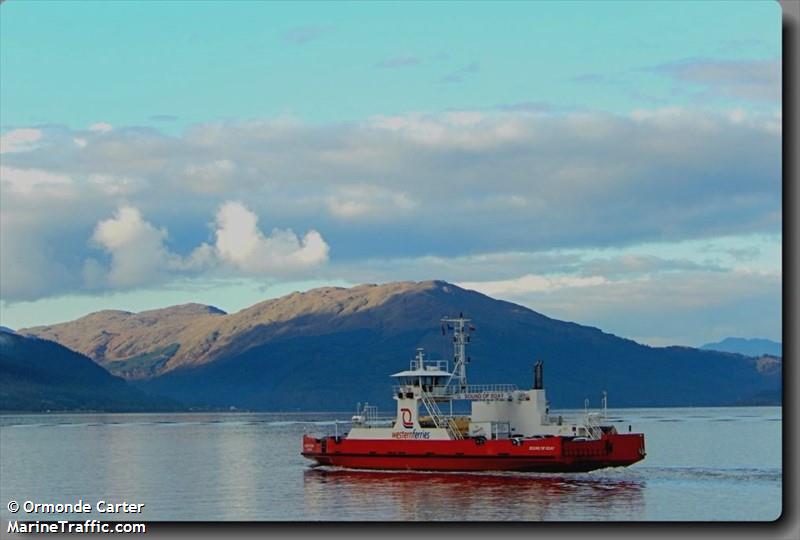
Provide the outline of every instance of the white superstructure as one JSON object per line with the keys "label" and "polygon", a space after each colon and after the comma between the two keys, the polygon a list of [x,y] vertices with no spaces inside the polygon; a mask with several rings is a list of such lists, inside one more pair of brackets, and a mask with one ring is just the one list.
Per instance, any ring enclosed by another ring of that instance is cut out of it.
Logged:
{"label": "white superstructure", "polygon": [[[600,439],[599,414],[586,412],[583,423],[567,422],[560,416],[551,417],[543,383],[543,367],[541,361],[535,364],[533,389],[522,390],[511,384],[470,385],[467,381],[466,366],[469,361],[465,349],[470,341],[471,321],[461,315],[456,318],[442,318],[442,334],[453,333],[454,363],[452,372],[445,360],[427,361],[423,348],[419,348],[408,369],[391,375],[398,382],[393,391],[397,413],[393,423],[380,422],[373,407],[366,405],[353,418],[353,426],[347,437],[354,439],[422,439],[431,440],[460,439],[466,436],[493,439],[560,435],[593,439]],[[453,403],[460,400],[471,401],[471,413],[468,417],[453,415]]]}

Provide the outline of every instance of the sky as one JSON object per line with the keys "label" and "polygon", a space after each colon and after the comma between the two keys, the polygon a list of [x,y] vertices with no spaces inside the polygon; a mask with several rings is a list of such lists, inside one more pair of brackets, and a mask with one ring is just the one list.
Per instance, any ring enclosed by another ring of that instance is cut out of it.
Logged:
{"label": "sky", "polygon": [[15,328],[66,321],[100,309],[146,310],[190,301],[211,304],[230,312],[295,290],[405,280],[442,279],[532,308],[551,317],[583,323],[652,345],[699,345],[729,336],[781,338],[781,11],[775,2],[358,2],[27,2],[8,0],[0,6],[0,324]]}

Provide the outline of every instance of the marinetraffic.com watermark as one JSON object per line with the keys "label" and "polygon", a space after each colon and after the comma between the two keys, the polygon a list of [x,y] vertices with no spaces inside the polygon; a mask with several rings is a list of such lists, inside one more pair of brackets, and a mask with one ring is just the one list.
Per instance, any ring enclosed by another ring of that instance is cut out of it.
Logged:
{"label": "marinetraffic.com watermark", "polygon": [[141,503],[98,501],[94,504],[86,503],[82,500],[72,503],[44,503],[27,500],[21,503],[11,499],[7,504],[6,508],[14,517],[21,512],[28,519],[18,520],[9,520],[5,532],[9,534],[123,534],[135,534],[146,533],[146,524],[141,522],[104,521],[97,519],[88,519],[80,521],[71,519],[45,520],[35,520],[29,519],[35,516],[41,516],[87,514],[95,513],[117,517],[132,517],[136,514],[142,514],[145,504]]}

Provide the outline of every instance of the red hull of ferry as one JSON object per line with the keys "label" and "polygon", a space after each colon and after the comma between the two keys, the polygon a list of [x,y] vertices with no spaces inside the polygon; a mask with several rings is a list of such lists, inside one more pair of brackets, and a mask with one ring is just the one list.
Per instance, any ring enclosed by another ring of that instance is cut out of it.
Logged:
{"label": "red hull of ferry", "polygon": [[353,439],[331,437],[317,438],[304,435],[302,455],[322,465],[363,469],[446,471],[522,471],[545,472],[583,472],[607,467],[628,466],[645,458],[644,434],[629,434],[607,433],[597,440],[573,440],[567,437],[551,437],[521,440],[517,445],[511,439],[483,440],[471,438],[459,440],[409,440]]}

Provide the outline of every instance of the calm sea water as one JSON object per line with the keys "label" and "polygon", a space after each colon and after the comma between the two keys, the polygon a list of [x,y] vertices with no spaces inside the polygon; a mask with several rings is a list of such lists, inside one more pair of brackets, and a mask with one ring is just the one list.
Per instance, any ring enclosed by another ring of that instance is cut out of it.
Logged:
{"label": "calm sea water", "polygon": [[294,414],[77,414],[0,416],[0,517],[9,520],[8,500],[55,503],[108,501],[146,503],[142,520],[614,520],[775,520],[781,513],[781,409],[774,407],[751,408],[622,409],[608,412],[620,431],[626,431],[629,424],[646,434],[647,459],[626,469],[612,469],[576,474],[492,473],[487,474],[378,472],[313,468],[299,454],[302,431],[332,433],[334,415],[326,413]]}

